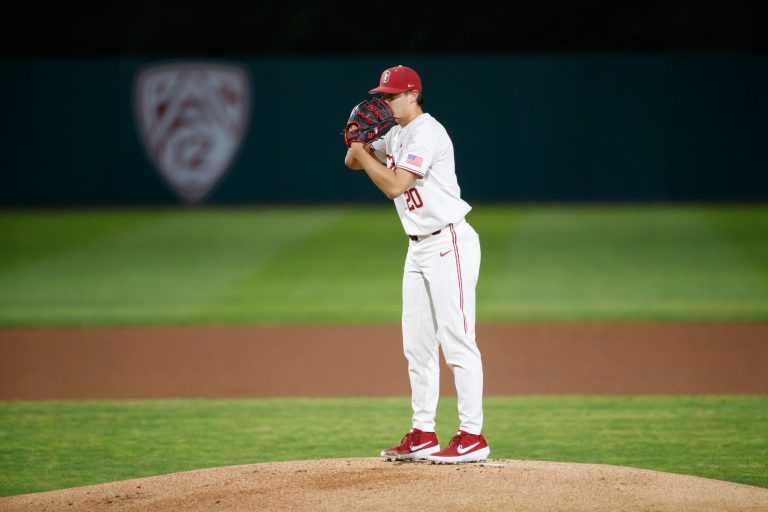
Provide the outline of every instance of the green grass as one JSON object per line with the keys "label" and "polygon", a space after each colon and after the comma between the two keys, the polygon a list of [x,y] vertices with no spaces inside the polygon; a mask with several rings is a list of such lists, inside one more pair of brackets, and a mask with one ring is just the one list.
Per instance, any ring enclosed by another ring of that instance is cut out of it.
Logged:
{"label": "green grass", "polygon": [[[263,208],[220,210],[125,210],[0,212],[0,326],[250,323],[397,323],[400,316],[400,285],[406,242],[394,209],[388,206],[364,208],[341,207]],[[477,205],[468,218],[480,234],[483,256],[478,294],[478,322],[592,320],[768,320],[768,206],[717,207],[510,207]]]}
{"label": "green grass", "polygon": [[[400,278],[407,243],[392,207],[377,208],[325,207],[200,210],[0,211],[0,327],[155,324],[320,323],[398,323],[400,315]],[[768,320],[768,207],[605,207],[595,206],[511,207],[478,205],[468,218],[480,234],[483,253],[478,299],[478,322],[594,320]],[[0,496],[210,467],[277,460],[375,456],[382,446],[393,444],[409,426],[410,408],[408,399],[177,400],[100,402],[0,402]],[[768,396],[712,397],[487,397],[485,430],[495,457],[617,464],[708,477],[768,487]],[[438,433],[445,442],[455,430],[455,399],[443,399],[438,416]]]}
{"label": "green grass", "polygon": [[[27,493],[201,468],[283,460],[376,456],[382,447],[394,444],[410,426],[410,404],[407,398],[381,399],[306,399],[14,402],[0,403],[0,496]],[[768,439],[764,428],[768,421],[768,396],[618,397],[489,397],[485,403],[485,433],[493,450],[491,458],[503,458],[613,464],[700,476],[768,487]],[[456,429],[456,399],[442,398],[438,414],[438,435],[445,444]]]}

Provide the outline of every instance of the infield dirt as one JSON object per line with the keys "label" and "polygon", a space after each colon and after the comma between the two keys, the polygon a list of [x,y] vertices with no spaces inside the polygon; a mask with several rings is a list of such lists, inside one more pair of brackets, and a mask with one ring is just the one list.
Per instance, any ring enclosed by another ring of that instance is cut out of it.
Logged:
{"label": "infield dirt", "polygon": [[[393,464],[373,458],[282,462],[215,468],[48,492],[0,498],[0,511],[93,510],[195,511],[200,510],[302,510],[325,511],[360,510],[484,510],[549,511],[556,510],[625,511],[768,511],[768,489],[702,478],[606,465],[504,460],[491,461],[492,465],[437,466],[423,463]],[[410,394],[398,326],[278,326],[210,327],[143,327],[68,329],[0,329],[0,400],[295,396],[393,396]],[[768,393],[768,323],[645,324],[633,323],[595,323],[478,325],[478,342],[484,359],[486,395],[559,394],[629,394]],[[450,371],[442,364],[441,394],[454,394]]]}
{"label": "infield dirt", "polygon": [[[410,391],[399,326],[199,326],[42,329],[0,329],[0,400],[163,398],[183,397],[220,398],[282,396],[408,396]],[[543,324],[479,324],[477,339],[483,357],[486,395],[565,394],[609,395],[632,394],[752,394],[768,392],[768,323],[639,323]],[[451,373],[441,359],[441,395],[455,395]]]}
{"label": "infield dirt", "polygon": [[387,463],[375,458],[358,458],[286,462],[225,467],[187,472],[0,499],[0,511],[80,511],[89,510],[130,511],[241,511],[264,510],[337,511],[362,510],[371,511],[412,510],[441,512],[462,510],[519,511],[587,510],[597,512],[640,511],[670,512],[693,511],[765,511],[768,506],[768,490],[734,483],[617,466],[509,460],[492,460],[492,466],[469,465],[451,466],[422,463]]}

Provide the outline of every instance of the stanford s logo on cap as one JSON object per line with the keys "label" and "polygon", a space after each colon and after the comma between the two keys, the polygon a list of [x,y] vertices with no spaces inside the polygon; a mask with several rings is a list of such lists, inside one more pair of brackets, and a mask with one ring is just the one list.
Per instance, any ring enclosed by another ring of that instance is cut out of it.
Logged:
{"label": "stanford s logo on cap", "polygon": [[184,201],[194,203],[204,200],[229,169],[242,142],[248,119],[250,89],[245,69],[234,65],[209,62],[181,62],[146,67],[137,75],[134,92],[134,107],[138,129],[150,159],[163,178]]}
{"label": "stanford s logo on cap", "polygon": [[407,91],[415,91],[423,92],[421,80],[419,76],[414,69],[401,65],[386,69],[381,75],[379,86],[369,91],[370,94],[380,93],[387,94],[395,94]]}

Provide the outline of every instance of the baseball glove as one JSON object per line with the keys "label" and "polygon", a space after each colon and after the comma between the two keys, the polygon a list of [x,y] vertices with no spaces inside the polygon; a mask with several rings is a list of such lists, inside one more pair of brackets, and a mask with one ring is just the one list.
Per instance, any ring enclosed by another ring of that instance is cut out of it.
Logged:
{"label": "baseball glove", "polygon": [[390,107],[386,102],[379,98],[375,97],[361,102],[353,108],[343,134],[346,147],[349,148],[354,142],[368,143],[373,141],[386,134],[395,124],[394,114]]}

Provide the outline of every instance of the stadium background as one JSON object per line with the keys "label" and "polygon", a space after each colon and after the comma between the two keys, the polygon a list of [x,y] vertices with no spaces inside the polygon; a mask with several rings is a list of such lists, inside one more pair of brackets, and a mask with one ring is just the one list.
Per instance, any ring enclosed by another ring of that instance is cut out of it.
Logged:
{"label": "stadium background", "polygon": [[[758,18],[745,2],[704,8],[650,1],[641,7],[592,3],[562,6],[524,2],[479,12],[400,6],[393,26],[391,10],[364,13],[349,7],[296,4],[237,6],[135,4],[94,9],[54,6],[30,26],[16,25],[2,35],[0,197],[2,372],[0,494],[7,495],[204,467],[286,459],[368,455],[407,419],[406,375],[376,396],[397,389],[396,398],[325,401],[36,401],[42,399],[102,398],[117,373],[145,382],[149,371],[190,372],[173,354],[151,351],[172,335],[162,329],[146,339],[144,362],[113,353],[104,372],[84,378],[106,343],[102,330],[77,331],[88,326],[240,324],[374,323],[397,333],[399,233],[392,208],[365,178],[344,169],[340,130],[352,105],[362,99],[384,68],[397,63],[414,66],[424,78],[427,109],[445,124],[455,141],[460,184],[487,239],[479,319],[493,322],[634,321],[718,322],[704,345],[687,345],[666,369],[678,383],[654,393],[690,393],[696,384],[717,395],[620,398],[527,396],[524,386],[488,399],[499,457],[627,464],[768,486],[766,438],[754,429],[765,415],[766,351],[761,341],[768,316],[767,220],[768,180],[768,46]],[[141,70],[160,64],[213,62],[236,65],[248,72],[250,100],[242,142],[231,164],[201,201],[187,202],[169,185],[148,156],[136,119],[136,79]],[[349,421],[350,410],[366,416],[371,435],[355,439],[356,451],[321,443]],[[205,396],[194,372],[177,381],[170,397]],[[379,250],[379,257],[356,260],[336,236]],[[74,355],[53,336],[62,327],[92,351]],[[622,395],[599,377],[570,392]],[[735,349],[718,363],[703,351],[710,342]],[[633,451],[618,447],[629,428],[639,443]],[[219,396],[265,396],[258,389],[230,390]],[[112,398],[142,398],[129,383]],[[291,396],[276,379],[267,385],[273,396]],[[190,416],[214,437],[187,430]],[[376,23],[374,33],[349,37],[365,23]],[[611,344],[603,329],[596,327],[591,341]],[[272,436],[290,430],[292,442],[280,445]],[[254,428],[280,450],[253,440]],[[44,388],[35,387],[41,375],[57,377]],[[211,452],[218,434],[232,441]],[[597,430],[602,435],[582,444],[574,442]],[[229,361],[247,375],[244,357]],[[189,349],[187,334],[176,334],[176,341]],[[602,346],[592,358],[610,359]],[[206,423],[215,417],[228,419],[226,425]],[[567,379],[556,392],[569,395]]]}
{"label": "stadium background", "polygon": [[251,109],[237,157],[206,202],[212,204],[283,202],[373,202],[380,197],[364,180],[350,179],[333,167],[343,153],[338,134],[350,109],[376,81],[381,69],[399,63],[410,64],[425,76],[427,107],[438,115],[457,141],[457,164],[465,192],[475,201],[754,201],[765,199],[768,159],[766,124],[766,39],[747,3],[695,7],[682,3],[649,2],[641,8],[590,2],[564,6],[519,2],[512,5],[460,10],[435,9],[429,3],[405,9],[401,27],[380,25],[381,33],[356,35],[355,27],[371,23],[357,9],[295,3],[278,8],[265,5],[239,6],[236,12],[195,2],[181,9],[155,5],[105,6],[97,10],[56,7],[22,33],[18,26],[3,34],[3,79],[0,85],[0,105],[4,114],[0,204],[8,206],[178,204],[177,198],[147,159],[135,121],[135,79],[142,66],[181,61],[228,62],[242,67],[249,74]]}

